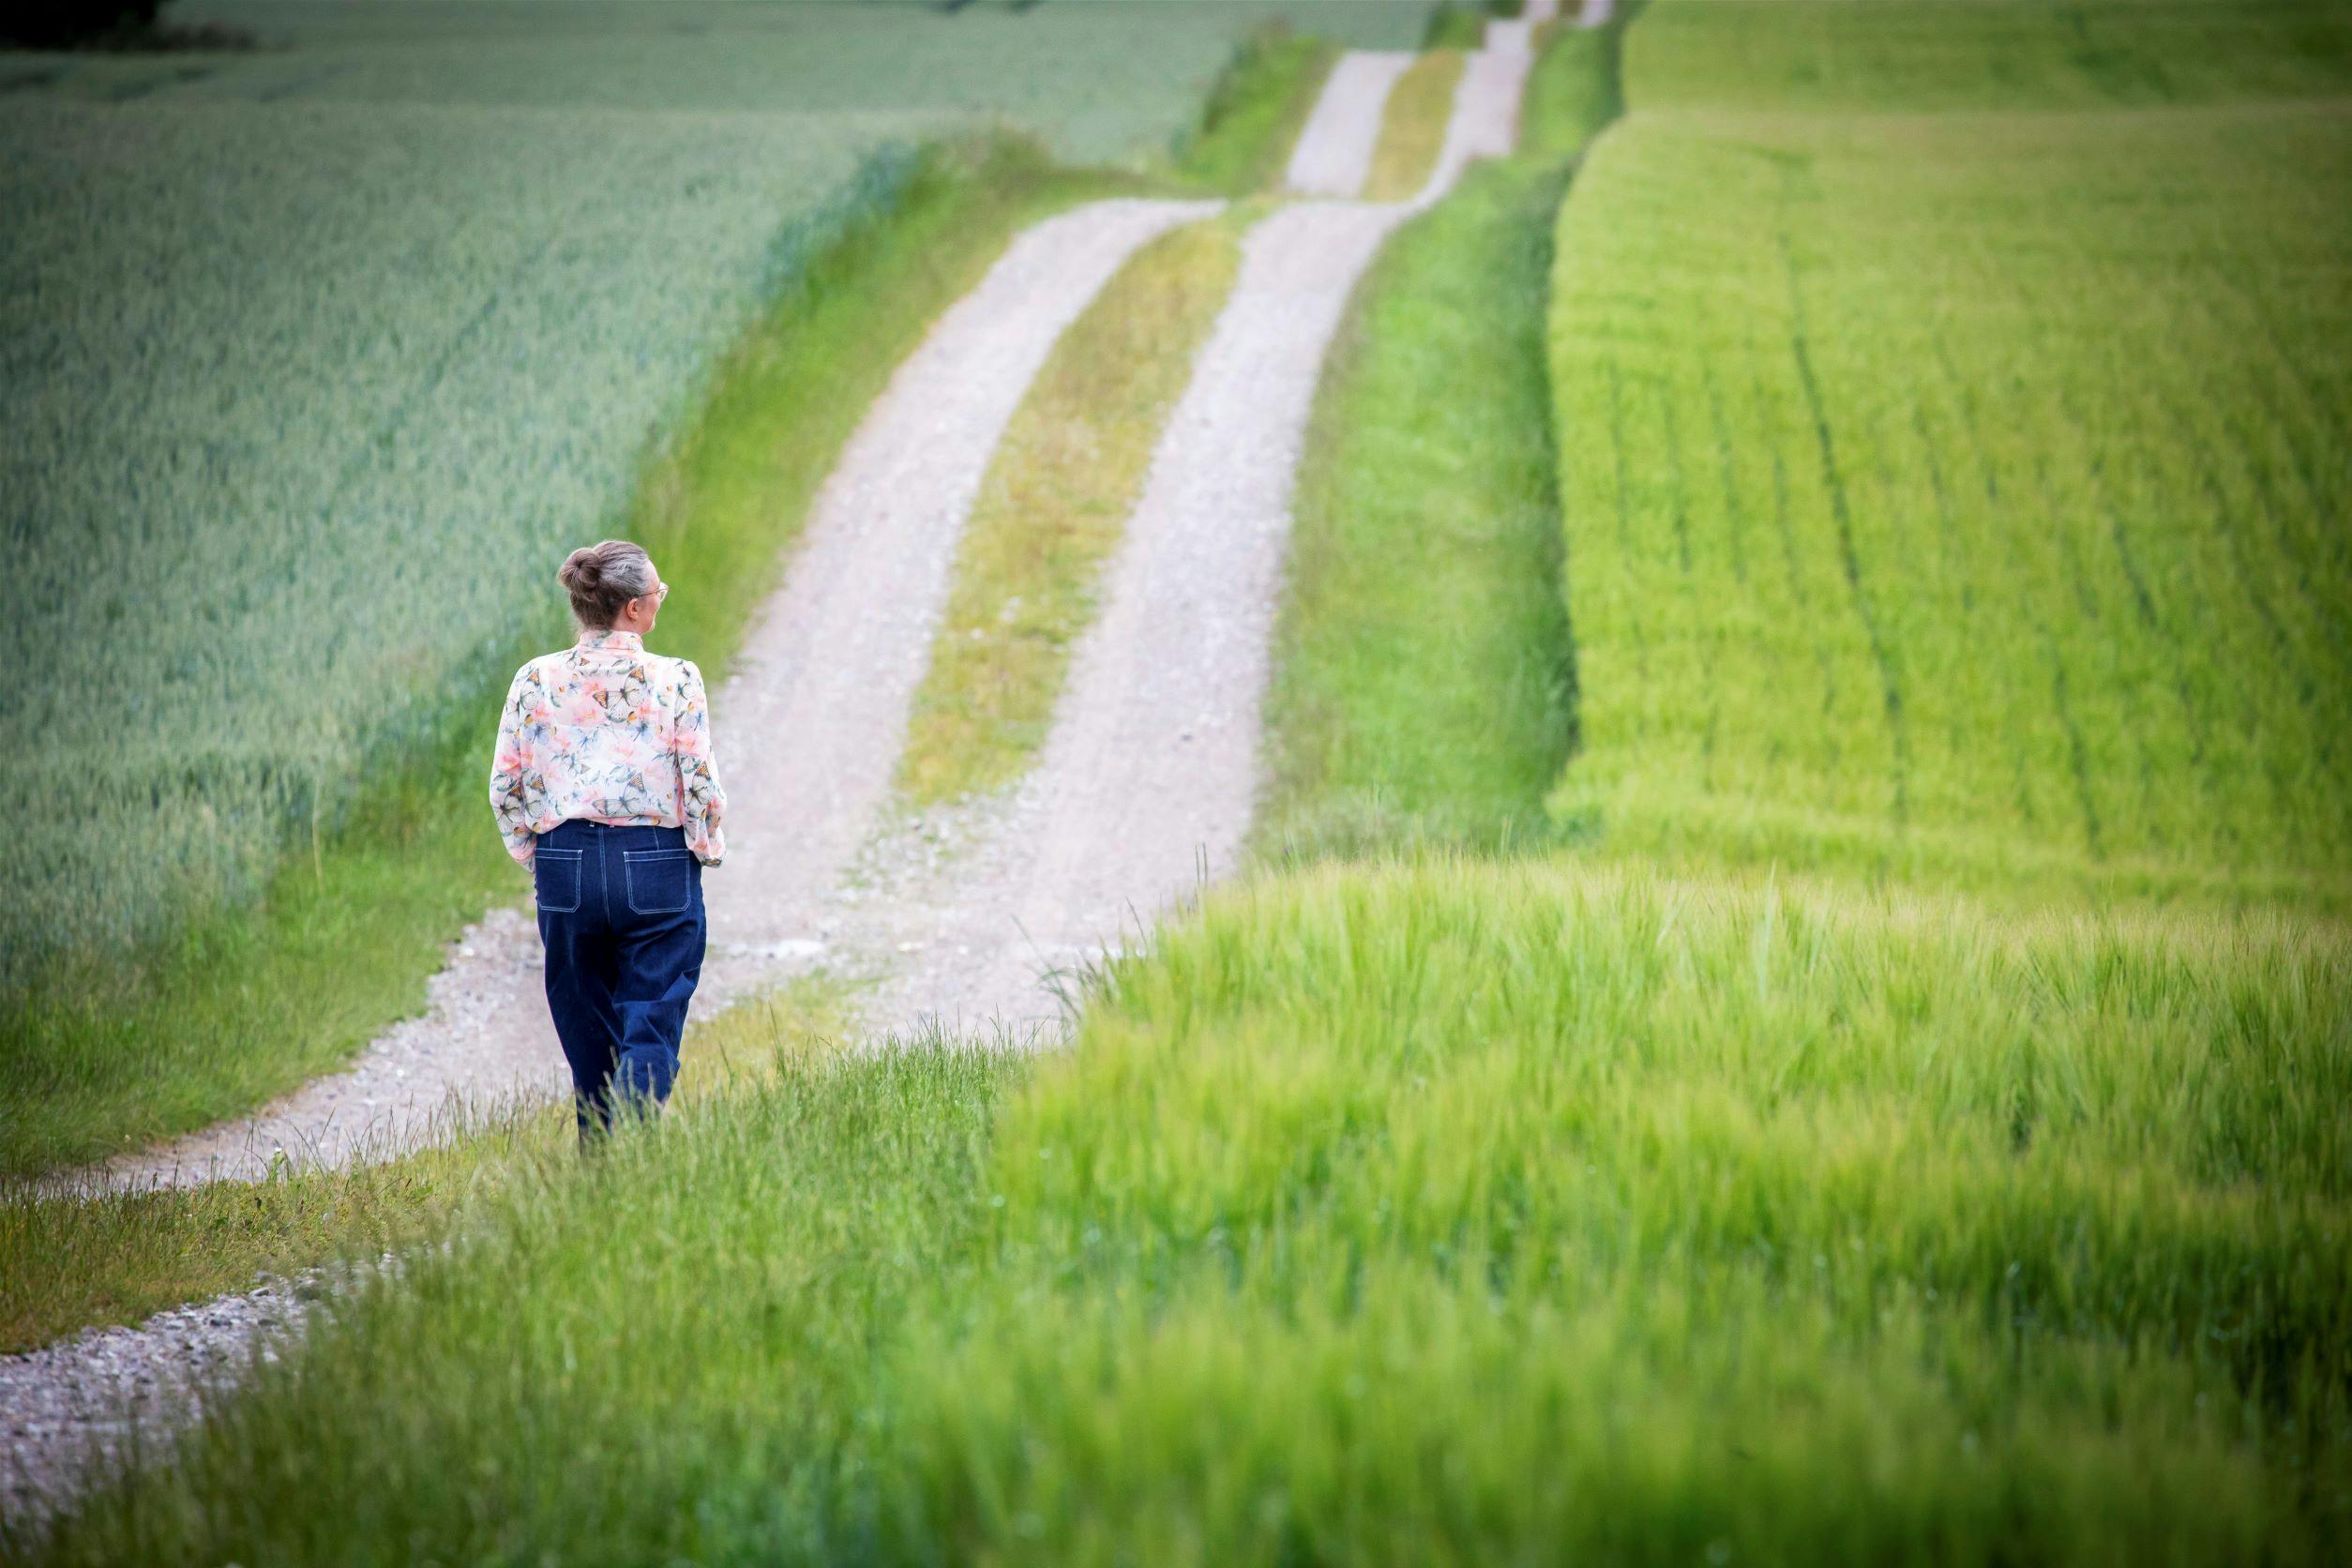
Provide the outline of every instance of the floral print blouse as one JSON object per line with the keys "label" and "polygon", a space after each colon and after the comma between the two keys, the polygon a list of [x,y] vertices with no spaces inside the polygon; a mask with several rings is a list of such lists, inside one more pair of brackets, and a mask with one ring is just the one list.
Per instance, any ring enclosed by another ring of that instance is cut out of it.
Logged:
{"label": "floral print blouse", "polygon": [[724,848],[719,823],[726,800],[715,770],[703,679],[693,661],[648,654],[635,631],[585,632],[572,649],[534,658],[517,672],[505,700],[490,782],[490,799],[511,856],[527,867],[534,856],[536,836],[570,817],[611,824],[684,827],[686,845],[706,867],[718,866]]}

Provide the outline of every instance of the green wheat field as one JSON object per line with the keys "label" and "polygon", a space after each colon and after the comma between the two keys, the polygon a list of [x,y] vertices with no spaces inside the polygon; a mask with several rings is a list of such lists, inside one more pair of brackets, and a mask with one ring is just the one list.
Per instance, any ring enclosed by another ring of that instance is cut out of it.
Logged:
{"label": "green wheat field", "polygon": [[[2328,0],[1622,0],[1606,25],[1542,27],[1518,144],[1395,233],[1350,299],[1301,458],[1248,869],[1084,982],[1073,1047],[1010,1057],[928,1036],[855,1051],[821,988],[703,1023],[686,1047],[703,1085],[583,1168],[558,1116],[528,1114],[388,1166],[206,1192],[0,1199],[0,1337],[19,1350],[337,1257],[403,1261],[317,1312],[299,1344],[54,1520],[0,1519],[0,1554],[30,1562],[2314,1563],[2342,1560],[2352,1519],[2352,8]],[[0,100],[8,210],[38,214],[122,153],[123,113],[178,115],[182,137],[109,190],[112,267],[202,247],[205,294],[116,279],[12,219],[0,232],[0,479],[28,601],[3,636],[32,746],[5,764],[28,822],[5,877],[10,926],[0,1170],[25,1175],[227,1115],[339,1060],[402,1009],[502,868],[475,798],[481,690],[551,540],[622,518],[712,595],[684,648],[721,667],[829,460],[899,357],[1027,220],[1107,193],[1265,196],[1336,47],[1460,48],[1472,6],[1291,4],[775,8],[782,33],[714,64],[668,33],[619,103],[593,59],[629,7],[585,9],[552,41],[514,42],[496,5],[398,48],[399,12],[220,3],[200,13],[313,28],[309,64],[254,54],[172,93],[100,107],[173,62],[80,58]],[[393,189],[472,215],[446,232],[324,186],[246,98],[307,93],[319,139],[400,151]],[[402,548],[472,562],[481,596],[364,606],[369,532],[415,496]],[[1229,235],[1197,230],[1127,283],[1189,345],[1233,267]],[[241,753],[192,761],[145,718],[216,689],[272,705]],[[1034,740],[940,726],[926,788],[1018,770]],[[223,398],[274,488],[173,430],[190,400]],[[578,251],[529,254],[499,181],[568,209]],[[520,418],[502,382],[584,339],[565,402]],[[189,576],[317,617],[220,628]],[[366,301],[337,299],[342,248],[415,248]],[[233,782],[234,866],[178,850]],[[1011,478],[991,501],[996,603],[1022,538]],[[128,728],[159,746],[112,750],[79,788],[61,761]],[[1090,368],[1074,339],[1047,390],[1086,413]],[[389,668],[414,704],[392,716],[348,706]],[[363,946],[348,990],[319,998],[299,978]],[[255,236],[302,212],[324,231],[294,256]],[[414,763],[370,793],[358,761],[390,745]],[[1133,430],[1088,460],[1132,478]],[[477,128],[520,128],[487,170]]]}

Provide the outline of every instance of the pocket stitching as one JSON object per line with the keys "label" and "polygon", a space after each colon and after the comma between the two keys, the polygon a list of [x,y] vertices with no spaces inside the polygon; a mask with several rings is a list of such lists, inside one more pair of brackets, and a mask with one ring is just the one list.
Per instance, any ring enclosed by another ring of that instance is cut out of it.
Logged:
{"label": "pocket stitching", "polygon": [[535,876],[535,905],[539,912],[551,914],[577,912],[584,897],[583,879],[581,871],[582,850],[535,849],[535,863],[541,857],[550,857],[557,863],[569,862],[574,873],[573,900],[565,905],[550,904],[539,897],[539,884]]}
{"label": "pocket stitching", "polygon": [[693,890],[689,867],[682,902],[672,906],[646,908],[640,905],[635,882],[635,869],[639,862],[693,858],[689,850],[664,850],[623,851],[626,899],[631,912],[643,915],[653,915],[683,912],[691,907]]}

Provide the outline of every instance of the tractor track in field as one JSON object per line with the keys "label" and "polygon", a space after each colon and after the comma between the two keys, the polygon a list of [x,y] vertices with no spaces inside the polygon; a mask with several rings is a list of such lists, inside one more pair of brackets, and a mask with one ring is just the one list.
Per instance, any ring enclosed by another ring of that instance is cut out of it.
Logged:
{"label": "tractor track in field", "polygon": [[1437,164],[1423,190],[1406,203],[1312,201],[1283,206],[1250,229],[1233,290],[1162,433],[1143,491],[1101,580],[1098,613],[1078,640],[1043,751],[1030,775],[1003,795],[907,818],[880,864],[911,868],[870,904],[883,917],[867,944],[899,956],[877,998],[876,1022],[897,1032],[935,1024],[949,1034],[991,1033],[1016,1046],[1050,1038],[1065,1017],[1069,979],[1236,867],[1260,783],[1260,711],[1289,535],[1291,487],[1325,354],[1356,282],[1392,230],[1444,194],[1474,158],[1506,155],[1515,144],[1532,23],[1490,23],[1491,47],[1470,54]]}
{"label": "tractor track in field", "polygon": [[[931,1024],[1028,1045],[1056,1033],[1063,977],[1235,867],[1259,782],[1259,710],[1287,544],[1292,477],[1326,350],[1356,282],[1393,229],[1442,196],[1471,160],[1513,149],[1532,29],[1551,8],[1532,0],[1523,22],[1490,23],[1487,48],[1470,53],[1436,167],[1423,191],[1405,203],[1311,200],[1280,206],[1249,231],[1235,287],[1161,436],[1145,489],[1102,579],[1099,613],[1079,640],[1038,765],[1010,792],[913,814],[891,804],[890,777],[942,605],[957,537],[999,436],[1055,339],[1134,249],[1219,204],[1118,200],[1077,208],[1025,230],[979,286],[937,323],[845,448],[780,587],[757,615],[736,671],[713,697],[714,729],[730,801],[728,861],[708,879],[712,946],[697,998],[705,1012],[820,965],[874,985],[863,1022],[879,1035]],[[566,1079],[537,984],[538,941],[527,912],[501,909],[453,942],[425,1014],[386,1033],[350,1070],[320,1079],[253,1117],[65,1179],[83,1190],[187,1184],[264,1174],[275,1153],[328,1165],[411,1145],[486,1106],[563,1092]],[[196,1414],[203,1399],[168,1391],[213,1387],[244,1348],[282,1343],[309,1307],[281,1287],[269,1286],[0,1361],[0,1505],[23,1517],[66,1500],[133,1417],[160,1428]],[[1350,68],[1344,56],[1309,127],[1358,138],[1367,168],[1385,85],[1367,118],[1362,101],[1381,69]],[[1316,153],[1326,179],[1352,155],[1327,144]]]}

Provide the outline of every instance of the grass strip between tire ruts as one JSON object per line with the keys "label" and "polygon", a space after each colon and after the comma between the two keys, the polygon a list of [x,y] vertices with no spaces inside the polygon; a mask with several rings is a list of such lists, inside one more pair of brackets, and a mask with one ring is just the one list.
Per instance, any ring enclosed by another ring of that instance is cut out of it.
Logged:
{"label": "grass strip between tire ruts", "polygon": [[1764,1560],[2318,1560],[2351,1509],[2341,1123],[2344,942],[2273,920],[2218,935],[2154,918],[1999,920],[1960,900],[1659,878],[1630,868],[1436,859],[1413,867],[1330,865],[1226,888],[1110,973],[1074,1051],[1033,1059],[923,1049],[795,1063],[715,1113],[623,1140],[587,1180],[520,1185],[490,1198],[466,1239],[335,1304],[298,1352],[47,1543],[5,1542],[23,1560],[350,1562],[500,1559],[740,1561],[1141,1560],[1217,1561],[1701,1560],[1726,1538]]}
{"label": "grass strip between tire ruts", "polygon": [[1464,52],[1455,48],[1426,51],[1397,79],[1384,105],[1382,124],[1364,194],[1370,201],[1397,201],[1415,196],[1428,180],[1440,154],[1466,60]]}
{"label": "grass strip between tire ruts", "polygon": [[1063,335],[1005,430],[960,540],[949,598],[913,707],[898,776],[906,796],[921,805],[1003,784],[1023,771],[1044,741],[1075,640],[1092,617],[1097,578],[1142,490],[1166,418],[1189,382],[1194,355],[1216,321],[1238,269],[1241,217],[1230,213],[1175,229],[1140,248]]}

